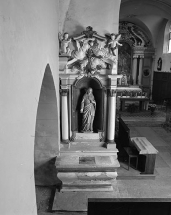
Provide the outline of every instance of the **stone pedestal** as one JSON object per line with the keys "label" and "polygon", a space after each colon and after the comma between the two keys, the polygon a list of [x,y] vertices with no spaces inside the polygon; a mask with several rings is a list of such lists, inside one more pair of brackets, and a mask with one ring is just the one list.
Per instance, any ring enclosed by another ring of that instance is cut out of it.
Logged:
{"label": "stone pedestal", "polygon": [[58,174],[57,177],[62,181],[62,185],[61,192],[68,191],[112,191],[112,181],[116,179],[117,175],[117,169],[120,165],[117,159],[117,154],[118,150],[116,148],[112,150],[107,149],[103,147],[101,147],[97,144],[93,144],[93,146],[88,142],[84,143],[82,147],[79,143],[72,143],[68,149],[65,148],[61,149],[61,153],[59,157],[56,158],[56,163],[55,163]]}

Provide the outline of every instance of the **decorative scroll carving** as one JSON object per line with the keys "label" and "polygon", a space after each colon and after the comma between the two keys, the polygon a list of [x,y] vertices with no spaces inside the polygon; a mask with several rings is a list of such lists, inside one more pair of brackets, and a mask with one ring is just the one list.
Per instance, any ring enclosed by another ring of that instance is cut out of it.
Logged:
{"label": "decorative scroll carving", "polygon": [[132,23],[124,21],[121,21],[119,25],[119,33],[122,35],[121,38],[122,41],[126,41],[128,43],[132,46],[134,47],[136,46],[145,47],[149,47],[153,45],[147,36],[139,27]]}

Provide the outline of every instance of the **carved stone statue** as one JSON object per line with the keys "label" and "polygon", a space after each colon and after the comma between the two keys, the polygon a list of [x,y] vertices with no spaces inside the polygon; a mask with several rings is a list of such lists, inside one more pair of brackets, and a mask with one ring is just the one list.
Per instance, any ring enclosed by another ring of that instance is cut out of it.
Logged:
{"label": "carved stone statue", "polygon": [[71,42],[71,37],[69,40],[69,34],[68,33],[64,33],[63,36],[59,33],[60,48],[60,53],[61,55],[64,54],[70,55],[71,50],[70,49],[69,45]]}
{"label": "carved stone statue", "polygon": [[81,66],[81,70],[87,65],[88,61],[86,55],[87,51],[91,46],[93,43],[92,39],[84,39],[82,42],[78,41],[76,41],[76,43],[77,49],[72,51],[71,54],[71,56],[73,59],[67,62],[67,68],[68,66],[69,65],[70,65],[77,61],[80,61]]}
{"label": "carved stone statue", "polygon": [[116,50],[118,45],[121,46],[122,46],[121,42],[120,44],[119,41],[121,37],[121,35],[118,35],[118,36],[114,34],[112,34],[111,33],[110,38],[107,43],[108,49],[109,49],[109,53],[114,55],[115,57],[116,55]]}
{"label": "carved stone statue", "polygon": [[93,89],[92,88],[88,88],[88,89],[84,96],[83,97],[81,104],[81,108],[80,112],[83,113],[82,126],[82,132],[93,132],[93,124],[96,108],[96,102],[94,98],[93,91]]}
{"label": "carved stone statue", "polygon": [[81,35],[73,38],[73,42],[74,40],[76,44],[76,49],[71,51],[67,45],[67,42],[69,42],[68,37],[68,33],[67,35],[63,34],[65,35],[65,39],[61,40],[61,52],[69,54],[70,58],[66,65],[66,72],[68,68],[72,70],[70,71],[76,71],[75,67],[79,71],[86,71],[91,74],[97,72],[102,69],[106,69],[106,68],[114,70],[117,64],[117,60],[115,50],[117,47],[117,45],[123,45],[118,42],[121,36],[122,35],[116,36],[115,34],[111,34],[109,38],[104,37],[99,35],[95,32],[91,26],[87,26],[86,31],[83,31]]}
{"label": "carved stone statue", "polygon": [[160,57],[157,62],[157,70],[160,71],[161,71],[162,67],[162,58]]}

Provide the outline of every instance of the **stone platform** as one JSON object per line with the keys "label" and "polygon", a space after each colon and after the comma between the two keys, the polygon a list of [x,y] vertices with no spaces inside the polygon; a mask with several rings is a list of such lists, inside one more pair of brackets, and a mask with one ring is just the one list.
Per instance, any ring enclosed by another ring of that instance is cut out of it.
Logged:
{"label": "stone platform", "polygon": [[[111,144],[114,146],[109,149],[104,142],[100,142],[98,133],[81,133],[76,135],[75,141],[68,144],[61,144],[60,155],[56,159],[55,165],[58,173],[57,176],[62,182],[62,192],[69,191],[112,191],[113,189],[111,185],[111,182],[116,179],[117,175],[117,170],[120,166],[118,161],[117,156],[118,151],[115,144]],[[92,137],[92,139],[89,138]]]}

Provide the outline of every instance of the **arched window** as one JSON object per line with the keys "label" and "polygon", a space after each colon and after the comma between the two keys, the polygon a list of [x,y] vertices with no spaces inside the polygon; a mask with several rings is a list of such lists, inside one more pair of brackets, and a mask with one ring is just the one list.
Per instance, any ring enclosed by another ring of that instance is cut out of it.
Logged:
{"label": "arched window", "polygon": [[171,53],[171,24],[169,30],[169,35],[168,48],[168,53]]}
{"label": "arched window", "polygon": [[164,35],[163,48],[163,53],[168,54],[166,53],[171,53],[171,21],[169,21],[166,23]]}

